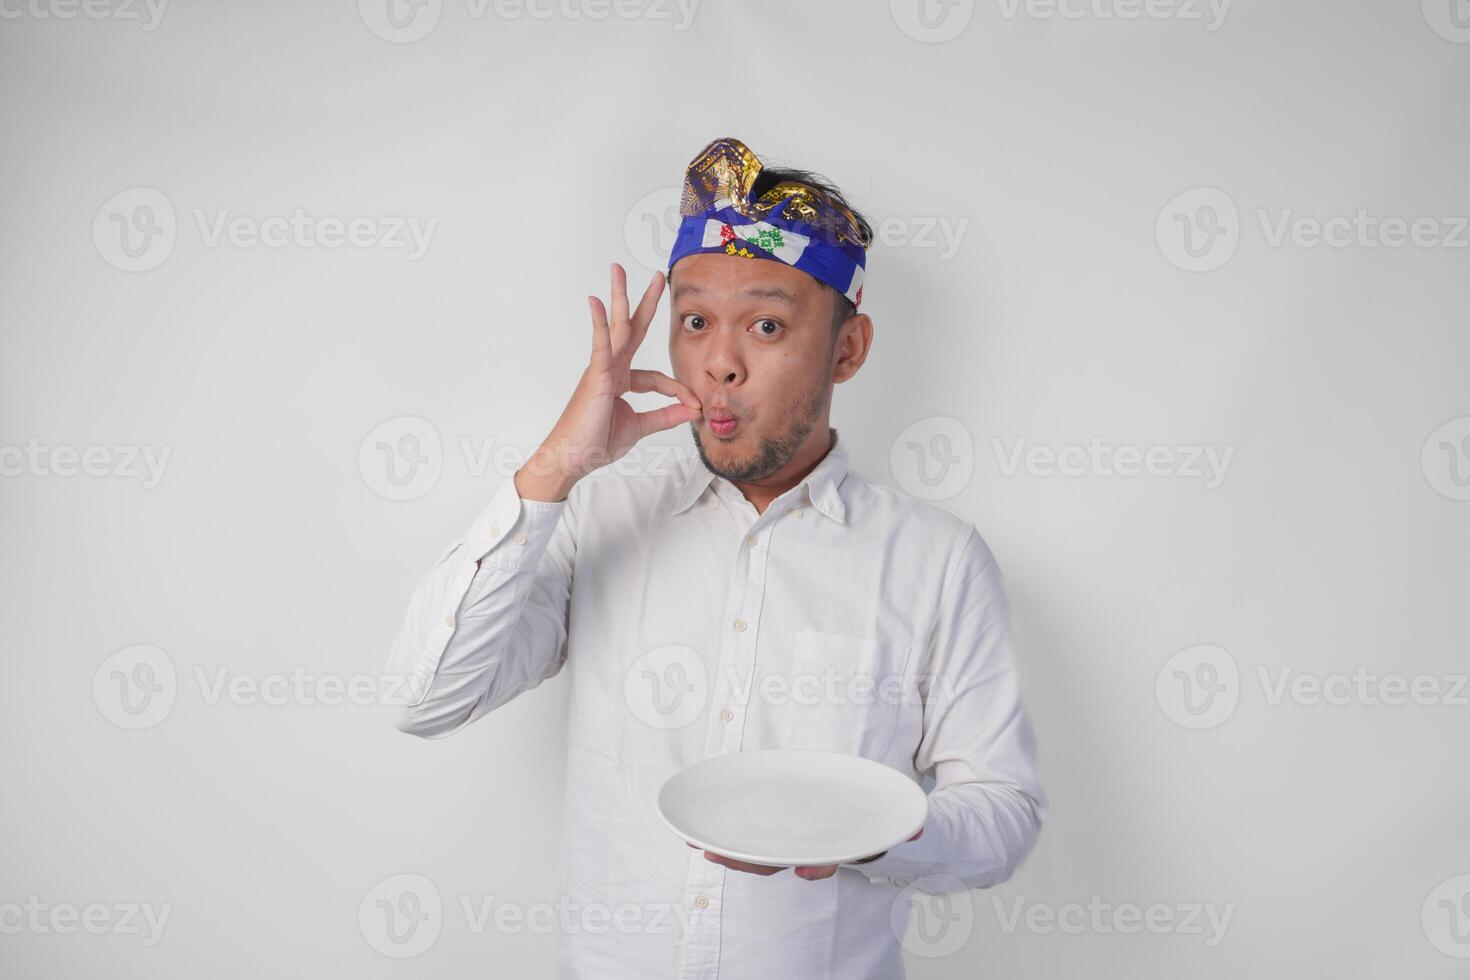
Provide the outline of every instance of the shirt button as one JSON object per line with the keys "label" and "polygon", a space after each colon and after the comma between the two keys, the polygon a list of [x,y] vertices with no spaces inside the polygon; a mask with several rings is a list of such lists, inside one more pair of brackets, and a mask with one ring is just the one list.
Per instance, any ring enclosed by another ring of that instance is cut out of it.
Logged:
{"label": "shirt button", "polygon": [[731,709],[727,708],[721,711],[720,716],[723,721],[729,722],[734,719],[734,713]]}
{"label": "shirt button", "polygon": [[527,538],[524,533],[517,533],[514,537],[515,544],[524,545],[526,542]]}
{"label": "shirt button", "polygon": [[498,537],[500,533],[498,526],[492,524],[488,529],[490,537],[494,538]]}
{"label": "shirt button", "polygon": [[795,517],[799,519],[804,516],[804,508],[795,508],[794,513]]}
{"label": "shirt button", "polygon": [[752,547],[756,546],[758,542],[758,539],[756,535],[752,535],[747,538],[747,544]]}
{"label": "shirt button", "polygon": [[742,619],[737,619],[734,623],[734,629],[739,632],[743,632],[746,630],[747,626],[746,622]]}
{"label": "shirt button", "polygon": [[694,900],[694,904],[701,909],[706,908],[709,904],[709,899],[705,895],[700,895]]}
{"label": "shirt button", "polygon": [[718,509],[720,505],[720,501],[716,498],[711,498],[711,506],[716,509]]}
{"label": "shirt button", "polygon": [[455,621],[453,615],[446,615],[443,620],[444,625],[448,627],[453,627]]}

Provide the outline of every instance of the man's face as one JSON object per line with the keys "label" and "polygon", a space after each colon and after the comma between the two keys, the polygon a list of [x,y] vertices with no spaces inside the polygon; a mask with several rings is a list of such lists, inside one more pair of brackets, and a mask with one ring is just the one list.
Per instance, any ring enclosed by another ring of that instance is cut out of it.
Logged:
{"label": "man's face", "polygon": [[832,388],[834,294],[809,274],[772,260],[705,252],[680,259],[672,271],[670,357],[675,378],[693,391],[704,407],[704,415],[690,423],[701,458],[709,470],[734,482],[753,482],[769,477],[787,463],[814,432],[827,439],[827,414]]}

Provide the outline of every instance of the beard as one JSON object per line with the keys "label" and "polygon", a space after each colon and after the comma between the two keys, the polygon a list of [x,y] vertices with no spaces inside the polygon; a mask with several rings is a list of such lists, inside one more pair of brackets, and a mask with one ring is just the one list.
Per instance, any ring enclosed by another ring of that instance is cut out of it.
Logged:
{"label": "beard", "polygon": [[689,422],[696,448],[702,462],[711,472],[733,483],[749,483],[768,478],[791,461],[810,435],[828,400],[830,387],[814,383],[809,396],[797,407],[784,433],[774,436],[762,436],[754,455],[725,464],[713,462],[705,452],[697,422]]}

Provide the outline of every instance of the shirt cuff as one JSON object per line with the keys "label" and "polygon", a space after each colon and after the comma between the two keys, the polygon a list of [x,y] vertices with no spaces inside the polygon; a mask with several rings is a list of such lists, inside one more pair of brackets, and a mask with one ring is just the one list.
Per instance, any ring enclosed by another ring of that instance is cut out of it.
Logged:
{"label": "shirt cuff", "polygon": [[530,500],[519,497],[513,476],[504,482],[465,534],[466,555],[470,562],[482,561],[506,570],[519,570],[529,560],[540,558],[569,500],[553,501]]}
{"label": "shirt cuff", "polygon": [[[852,868],[877,881],[894,881],[900,884],[908,884],[899,876],[907,869],[911,874],[915,865],[914,858],[924,839],[923,835],[917,840],[906,840],[891,847],[876,859],[860,863],[849,862],[841,866]],[[928,829],[926,820],[925,830],[927,835]]]}
{"label": "shirt cuff", "polygon": [[897,845],[882,856],[874,860],[861,863],[850,863],[844,866],[852,868],[875,880],[885,880],[892,879],[899,870],[902,863],[901,859],[895,857],[893,852],[903,845]]}

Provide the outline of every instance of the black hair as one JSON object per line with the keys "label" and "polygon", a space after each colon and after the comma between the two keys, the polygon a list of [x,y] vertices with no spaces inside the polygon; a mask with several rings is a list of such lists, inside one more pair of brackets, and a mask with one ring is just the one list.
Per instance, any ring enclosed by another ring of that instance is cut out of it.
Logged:
{"label": "black hair", "polygon": [[[752,187],[751,198],[757,199],[777,184],[789,181],[803,184],[822,191],[853,213],[864,247],[873,240],[873,230],[867,219],[847,202],[841,191],[825,177],[805,170],[763,166]],[[843,323],[856,313],[856,307],[850,299],[829,284],[822,283],[836,298],[832,328],[832,339],[834,343]]]}

